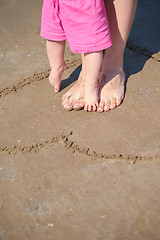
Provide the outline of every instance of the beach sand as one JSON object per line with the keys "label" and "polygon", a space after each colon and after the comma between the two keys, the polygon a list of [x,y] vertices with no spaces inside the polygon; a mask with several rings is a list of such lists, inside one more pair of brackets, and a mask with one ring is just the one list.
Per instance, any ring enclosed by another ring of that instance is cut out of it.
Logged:
{"label": "beach sand", "polygon": [[[64,74],[60,93],[55,94],[49,83],[48,78],[50,70],[45,48],[45,40],[40,37],[40,24],[42,1],[34,0],[1,0],[0,17],[1,22],[0,51],[1,70],[0,85],[0,226],[0,240],[132,240],[160,240],[160,119],[160,82],[159,25],[159,1],[139,1],[136,16],[125,52],[124,62],[127,79],[127,85],[125,97],[122,105],[114,110],[104,113],[88,113],[83,110],[67,112],[61,107],[61,98],[77,79],[81,68],[80,55],[71,53],[67,43],[65,58],[68,67]],[[150,14],[150,20],[146,18]]]}

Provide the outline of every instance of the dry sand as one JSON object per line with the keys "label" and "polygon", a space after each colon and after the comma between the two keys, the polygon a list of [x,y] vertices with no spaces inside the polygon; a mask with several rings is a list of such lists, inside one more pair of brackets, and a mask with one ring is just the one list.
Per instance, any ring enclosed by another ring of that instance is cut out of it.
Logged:
{"label": "dry sand", "polygon": [[160,108],[160,84],[159,23],[159,13],[160,5],[159,0],[149,1],[140,0],[137,12],[125,53],[125,69],[127,76],[127,87],[126,94],[123,104],[115,110],[101,114],[82,111],[67,112],[61,106],[61,97],[72,85],[77,78],[80,71],[80,55],[72,54],[67,46],[65,59],[68,67],[63,76],[61,93],[55,94],[48,81],[49,66],[45,51],[45,41],[39,36],[42,1],[34,0],[1,0],[0,19],[1,23],[0,30],[1,34],[0,59],[1,63],[0,92],[0,232],[0,240],[115,240],[160,240]]}

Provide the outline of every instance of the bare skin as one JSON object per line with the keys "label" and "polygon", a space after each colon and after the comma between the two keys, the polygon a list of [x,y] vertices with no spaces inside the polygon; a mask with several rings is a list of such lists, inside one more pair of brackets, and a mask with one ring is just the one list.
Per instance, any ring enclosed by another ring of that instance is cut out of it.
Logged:
{"label": "bare skin", "polygon": [[84,107],[85,110],[90,112],[92,111],[96,111],[98,107],[99,97],[99,75],[102,65],[103,57],[103,53],[104,52],[101,51],[94,53],[88,53],[82,54],[82,70],[79,77],[77,82],[62,98],[62,104],[65,109],[69,111],[73,109],[78,110],[82,109]]}
{"label": "bare skin", "polygon": [[67,93],[63,95],[62,100],[62,105],[67,111],[71,111],[73,109],[78,111],[79,110],[83,109],[85,104],[84,99],[84,88],[85,72],[86,71],[82,70],[77,81],[70,89]]}
{"label": "bare skin", "polygon": [[125,74],[123,70],[116,72],[111,72],[107,74],[102,74],[101,79],[100,86],[101,98],[97,111],[100,112],[107,111],[111,110],[120,105],[124,97],[124,92],[125,78]]}
{"label": "bare skin", "polygon": [[[84,60],[83,58],[84,63],[85,75],[84,73],[80,75],[78,83],[69,91],[67,93],[63,98],[63,106],[68,110],[72,110],[72,108],[71,104],[76,104],[77,100],[81,99],[82,96],[84,96],[83,105],[79,102],[78,103],[78,108],[83,107],[84,107],[86,111],[96,111],[98,106],[98,92],[99,88],[98,81],[99,74],[102,66],[103,55],[102,51],[98,52],[85,53],[84,56]],[[49,81],[55,92],[59,92],[61,83],[61,77],[66,68],[66,63],[65,65],[64,59],[65,41],[51,41],[47,40],[46,43],[46,48],[49,61],[51,67],[51,71],[49,77]],[[78,91],[78,96],[77,94],[74,98],[74,93],[77,87],[79,88],[79,84],[83,85],[82,91]],[[84,85],[84,81],[83,80],[85,77],[85,87]]]}
{"label": "bare skin", "polygon": [[[135,13],[137,4],[137,0],[105,0],[107,13],[108,15],[108,19],[110,27],[112,42],[112,46],[105,51],[105,56],[104,56],[102,69],[100,81],[100,102],[97,111],[100,112],[107,111],[116,107],[120,105],[124,97],[125,74],[123,68],[123,59],[124,51]],[[75,101],[76,103],[76,109],[84,103],[83,99],[84,95],[81,94],[81,100],[79,106],[79,92],[83,93],[84,84],[77,84],[79,82],[79,78],[78,81],[75,88],[69,89],[70,93],[69,93],[71,101],[70,100],[66,101],[65,94],[62,100],[62,104],[64,107],[64,100],[65,102],[65,110],[68,107],[75,109]],[[83,54],[82,57],[82,74],[84,74],[83,59]],[[74,97],[71,96],[74,95]]]}
{"label": "bare skin", "polygon": [[85,54],[81,54],[82,64],[82,69],[80,73],[79,77],[76,83],[68,90],[66,94],[63,95],[62,100],[62,106],[68,111],[72,110],[72,109],[76,110],[80,110],[84,108],[85,104],[84,97],[84,91],[85,73],[84,55]]}
{"label": "bare skin", "polygon": [[99,102],[98,96],[99,88],[98,83],[96,84],[91,85],[85,84],[84,92],[85,92],[84,96],[85,94],[84,101],[85,101],[84,110],[87,111],[91,112],[92,111],[96,111],[98,107],[98,100]]}
{"label": "bare skin", "polygon": [[85,104],[84,106],[84,110],[91,112],[92,111],[96,111],[98,106],[99,98],[99,75],[101,70],[103,58],[103,52],[101,51],[93,53],[86,53],[84,54],[85,70],[85,75],[84,94],[84,100]]}
{"label": "bare skin", "polygon": [[54,89],[55,92],[58,92],[60,89],[61,81],[61,77],[66,68],[66,64],[64,61],[64,55],[65,45],[65,41],[61,41],[57,42],[55,41],[51,41],[47,40],[46,42],[46,46],[47,54],[51,68],[51,71],[49,77],[49,81],[51,85]]}
{"label": "bare skin", "polygon": [[53,69],[52,68],[49,76],[49,81],[51,85],[54,89],[55,92],[58,92],[60,90],[61,80],[62,75],[66,68],[67,67],[65,62],[64,61],[63,65],[59,66],[55,66]]}
{"label": "bare skin", "polygon": [[124,97],[125,74],[123,68],[123,57],[125,48],[129,34],[135,14],[137,4],[137,0],[105,0],[107,13],[108,17],[112,42],[112,46],[108,49],[106,49],[102,69],[102,73],[100,81],[100,89],[101,93],[99,106],[97,111],[100,112],[111,110],[115,108],[120,105]]}

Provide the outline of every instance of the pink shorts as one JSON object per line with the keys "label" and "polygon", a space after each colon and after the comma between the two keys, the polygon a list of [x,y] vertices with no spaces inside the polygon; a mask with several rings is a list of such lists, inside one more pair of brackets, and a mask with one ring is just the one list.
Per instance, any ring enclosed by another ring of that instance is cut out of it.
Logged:
{"label": "pink shorts", "polygon": [[93,52],[100,51],[109,47],[112,45],[107,17],[105,8],[103,0],[44,0],[42,10],[41,27],[41,31],[40,35],[44,38],[48,40],[59,41],[67,40],[72,52],[81,53]]}

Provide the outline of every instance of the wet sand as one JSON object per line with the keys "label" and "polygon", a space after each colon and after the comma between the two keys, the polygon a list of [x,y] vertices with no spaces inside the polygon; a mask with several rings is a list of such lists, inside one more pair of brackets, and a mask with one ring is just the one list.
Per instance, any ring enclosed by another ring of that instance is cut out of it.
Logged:
{"label": "wet sand", "polygon": [[[61,107],[61,97],[72,85],[78,77],[81,66],[80,55],[71,53],[67,44],[65,59],[68,67],[64,74],[60,93],[55,94],[48,81],[49,66],[45,50],[45,41],[39,36],[42,1],[21,0],[3,0],[0,8],[1,34],[0,58],[1,62],[0,95],[0,234],[1,240],[71,240],[158,240],[160,235],[160,120],[160,86],[159,29],[159,1],[155,0],[151,4],[148,0],[139,2],[136,16],[126,49],[124,59],[127,82],[125,98],[122,105],[114,110],[106,113],[88,113],[83,110],[78,112],[74,111],[68,112]],[[151,22],[146,23],[146,17],[149,13]]]}

